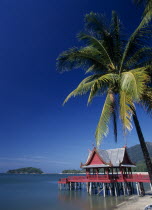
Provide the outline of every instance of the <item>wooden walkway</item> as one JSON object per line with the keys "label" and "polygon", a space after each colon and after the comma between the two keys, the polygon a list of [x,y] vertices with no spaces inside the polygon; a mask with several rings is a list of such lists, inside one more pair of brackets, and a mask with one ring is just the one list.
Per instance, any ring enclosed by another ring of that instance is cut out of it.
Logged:
{"label": "wooden walkway", "polygon": [[73,182],[77,182],[81,183],[81,182],[85,183],[90,182],[107,183],[111,183],[128,182],[138,182],[150,183],[149,175],[141,174],[123,174],[125,175],[117,174],[111,174],[109,175],[93,175],[75,176],[70,176],[66,178],[62,178],[57,182],[60,184],[67,184]]}

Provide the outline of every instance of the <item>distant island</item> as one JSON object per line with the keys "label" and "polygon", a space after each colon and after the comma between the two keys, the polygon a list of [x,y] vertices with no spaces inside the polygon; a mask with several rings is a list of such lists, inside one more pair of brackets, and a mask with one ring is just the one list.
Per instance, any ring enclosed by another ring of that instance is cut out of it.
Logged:
{"label": "distant island", "polygon": [[85,173],[85,170],[79,170],[71,169],[73,170],[70,169],[68,170],[63,170],[62,173],[65,173],[70,174],[70,173],[74,174]]}
{"label": "distant island", "polygon": [[30,167],[26,167],[24,168],[15,169],[11,170],[9,170],[5,173],[12,174],[42,174],[43,172],[41,169],[37,168]]}

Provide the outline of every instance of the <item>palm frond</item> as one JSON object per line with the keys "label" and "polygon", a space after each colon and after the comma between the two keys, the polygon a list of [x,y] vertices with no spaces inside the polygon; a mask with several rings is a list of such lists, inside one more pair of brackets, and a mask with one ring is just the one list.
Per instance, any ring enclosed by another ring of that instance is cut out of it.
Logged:
{"label": "palm frond", "polygon": [[106,23],[106,19],[105,19],[104,15],[92,12],[89,12],[91,13],[85,15],[85,29],[92,34],[95,34],[100,39],[102,39],[107,33],[108,35],[108,27]]}
{"label": "palm frond", "polygon": [[102,69],[106,68],[107,64],[105,57],[102,56],[98,50],[90,46],[88,46],[83,48],[77,49],[79,48],[73,48],[66,51],[60,54],[57,60],[57,69],[58,69],[62,72],[71,70],[75,68],[80,68],[87,69],[91,66],[94,65],[101,69]]}
{"label": "palm frond", "polygon": [[140,4],[144,5],[144,11],[142,16],[142,20],[140,25],[143,26],[141,25],[146,25],[147,24],[151,21],[152,17],[152,0],[134,0],[134,2],[138,5],[142,5]]}
{"label": "palm frond", "polygon": [[145,25],[149,23],[151,21],[152,17],[152,5],[151,8],[147,11],[144,12],[144,14],[143,18],[141,22],[141,25]]}
{"label": "palm frond", "polygon": [[143,26],[139,25],[135,31],[133,32],[128,41],[124,50],[120,66],[120,72],[122,72],[124,64],[125,64],[126,60],[132,56],[138,51],[144,47],[150,46],[149,45],[149,39],[152,37],[151,28],[150,26]]}
{"label": "palm frond", "polygon": [[102,112],[96,129],[95,135],[97,147],[99,147],[100,144],[102,139],[107,136],[108,132],[109,132],[109,128],[108,126],[112,112],[113,112],[113,105],[112,107],[113,101],[113,95],[110,93],[108,93],[106,97],[106,99],[104,105],[102,109]]}
{"label": "palm frond", "polygon": [[141,103],[145,111],[149,114],[150,114],[151,117],[152,115],[152,88],[150,87],[147,88],[147,89],[141,97]]}
{"label": "palm frond", "polygon": [[110,74],[105,74],[98,78],[94,83],[91,88],[88,100],[88,105],[97,94],[98,93],[103,94],[108,87],[111,86],[115,86],[116,82],[117,84],[118,79],[118,75],[116,74],[108,73]]}
{"label": "palm frond", "polygon": [[121,118],[124,132],[124,135],[126,135],[127,131],[131,131],[132,129],[131,116],[132,118],[132,108],[134,107],[133,104],[131,97],[127,95],[125,91],[121,90],[120,93],[120,118]]}
{"label": "palm frond", "polygon": [[95,68],[96,70],[96,65],[95,64],[91,65],[86,71],[85,74],[92,72],[94,72]]}
{"label": "palm frond", "polygon": [[79,95],[83,95],[87,93],[91,88],[92,86],[98,78],[100,78],[101,75],[93,75],[89,76],[80,82],[76,89],[73,90],[66,98],[63,103],[63,105],[72,97],[78,96]]}
{"label": "palm frond", "polygon": [[129,57],[129,58],[125,63],[125,68],[129,69],[134,68],[140,67],[150,64],[152,61],[152,48],[150,47],[144,47],[142,48],[136,52],[135,53],[133,56]]}
{"label": "palm frond", "polygon": [[120,81],[121,86],[121,90],[125,92],[135,101],[137,102],[139,101],[141,96],[145,90],[147,88],[146,83],[148,83],[150,79],[147,73],[146,69],[148,69],[145,67],[141,67],[143,68],[139,68],[128,71],[121,74],[121,83]]}
{"label": "palm frond", "polygon": [[108,53],[104,45],[103,46],[103,41],[101,41],[92,36],[82,32],[80,33],[79,33],[77,37],[81,40],[85,40],[87,43],[88,44],[92,46],[98,50],[100,50],[98,51],[102,54],[103,58],[107,60],[108,61],[107,65],[110,64],[113,66],[114,69],[114,66],[109,54]]}
{"label": "palm frond", "polygon": [[[92,13],[92,12],[89,14],[87,14],[85,19],[86,25],[86,30],[90,35],[95,37],[102,42],[102,44],[108,53],[110,58],[112,62],[113,64],[115,60],[116,51],[115,53],[115,51],[114,44],[115,46],[114,40],[114,36],[112,34],[112,26],[108,26],[104,17],[104,16],[97,13]],[[118,28],[118,25],[117,26]]]}
{"label": "palm frond", "polygon": [[116,12],[114,11],[112,11],[112,16],[110,29],[111,31],[111,35],[113,39],[114,56],[115,66],[116,64],[118,68],[119,68],[121,56],[122,56],[122,52],[125,44],[125,40],[121,38],[123,37],[122,32],[122,28],[120,20]]}

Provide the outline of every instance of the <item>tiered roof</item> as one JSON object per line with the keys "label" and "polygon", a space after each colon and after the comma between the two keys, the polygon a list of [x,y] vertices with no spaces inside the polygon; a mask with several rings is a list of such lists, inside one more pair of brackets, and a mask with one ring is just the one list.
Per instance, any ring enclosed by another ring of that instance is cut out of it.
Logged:
{"label": "tiered roof", "polygon": [[102,150],[94,148],[91,152],[90,150],[86,163],[85,164],[81,164],[81,168],[96,168],[113,167],[135,167],[135,164],[131,161],[127,152],[126,147],[122,147],[124,148],[119,148],[106,150]]}

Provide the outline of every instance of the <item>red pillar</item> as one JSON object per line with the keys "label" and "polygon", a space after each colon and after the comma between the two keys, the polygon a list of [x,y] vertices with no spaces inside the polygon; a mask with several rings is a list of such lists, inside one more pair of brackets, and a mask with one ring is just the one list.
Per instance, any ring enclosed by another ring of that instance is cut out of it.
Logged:
{"label": "red pillar", "polygon": [[123,179],[123,168],[120,167],[121,178]]}
{"label": "red pillar", "polygon": [[109,168],[106,168],[107,179],[108,178],[109,180]]}
{"label": "red pillar", "polygon": [[97,167],[96,170],[96,174],[98,180],[98,174],[99,172]]}
{"label": "red pillar", "polygon": [[90,173],[90,169],[86,169],[86,177],[88,178]]}

